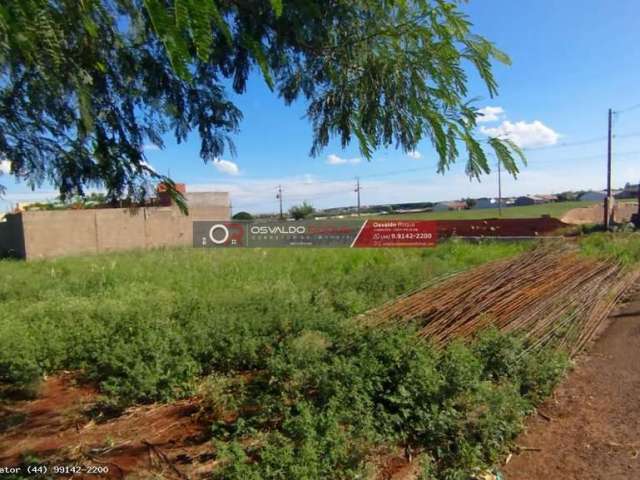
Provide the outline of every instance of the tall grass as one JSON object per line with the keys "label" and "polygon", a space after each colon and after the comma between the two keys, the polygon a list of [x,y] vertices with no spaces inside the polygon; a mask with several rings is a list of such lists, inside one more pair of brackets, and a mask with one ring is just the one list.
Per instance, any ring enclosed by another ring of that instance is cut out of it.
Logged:
{"label": "tall grass", "polygon": [[207,250],[179,249],[124,253],[23,263],[14,261],[0,261],[0,386],[24,387],[59,369],[75,369],[97,384],[116,406],[172,399],[198,392],[212,423],[212,435],[219,464],[213,475],[225,479],[313,479],[364,478],[375,464],[373,452],[403,447],[417,456],[427,479],[465,479],[495,463],[521,428],[524,416],[553,386],[566,365],[564,356],[550,353],[521,360],[524,346],[517,339],[489,331],[472,346],[456,344],[441,352],[420,341],[409,328],[367,329],[349,319],[435,277],[519,253],[531,246],[524,243],[469,244],[451,241],[429,250]]}
{"label": "tall grass", "polygon": [[580,239],[580,247],[582,254],[588,256],[604,260],[615,261],[619,262],[627,267],[637,266],[640,262],[640,232],[614,233],[600,232],[587,235]]}
{"label": "tall grass", "polygon": [[83,369],[89,378],[99,381],[104,390],[127,401],[146,401],[171,398],[189,393],[195,377],[213,370],[260,368],[264,365],[265,354],[284,338],[306,328],[324,330],[339,329],[341,321],[417,286],[430,278],[518,252],[528,247],[521,244],[487,244],[479,246],[450,242],[433,250],[297,250],[293,249],[219,250],[171,249],[146,252],[133,252],[29,262],[1,261],[0,269],[0,381],[17,384],[26,383],[59,369]]}

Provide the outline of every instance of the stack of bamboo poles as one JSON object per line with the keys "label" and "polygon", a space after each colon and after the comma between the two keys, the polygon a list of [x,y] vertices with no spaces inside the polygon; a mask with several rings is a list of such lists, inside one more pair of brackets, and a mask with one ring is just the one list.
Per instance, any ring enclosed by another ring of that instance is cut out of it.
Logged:
{"label": "stack of bamboo poles", "polygon": [[375,327],[390,322],[405,322],[419,325],[419,335],[440,346],[453,338],[468,338],[492,325],[505,332],[517,332],[527,338],[529,349],[534,350],[550,345],[556,345],[567,349],[572,355],[580,351],[595,334],[623,295],[640,277],[640,270],[629,270],[616,263],[583,258],[570,246],[556,245],[550,248],[539,248],[510,259],[490,263],[470,271],[450,277],[395,300],[365,314],[362,321]]}

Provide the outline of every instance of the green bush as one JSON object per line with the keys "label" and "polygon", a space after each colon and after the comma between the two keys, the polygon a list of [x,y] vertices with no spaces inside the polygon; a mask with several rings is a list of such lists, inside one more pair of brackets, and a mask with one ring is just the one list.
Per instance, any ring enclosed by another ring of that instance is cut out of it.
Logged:
{"label": "green bush", "polygon": [[[242,455],[228,456],[219,454],[224,466],[218,473],[220,478],[356,478],[364,472],[368,453],[372,446],[383,444],[405,445],[417,451],[425,451],[433,478],[468,478],[471,471],[488,468],[498,460],[521,429],[523,418],[558,379],[563,370],[558,357],[539,355],[505,368],[504,359],[518,358],[524,351],[523,343],[491,330],[468,347],[456,342],[441,352],[421,342],[408,330],[369,331],[355,328],[334,337],[331,346],[324,345],[305,360],[289,346],[283,346],[273,354],[267,367],[256,381],[255,403],[261,409],[239,417],[224,428],[213,430],[217,439],[233,441],[236,450],[246,443],[253,444]],[[249,440],[261,438],[259,446]]]}
{"label": "green bush", "polygon": [[174,399],[198,392],[212,421],[212,434],[222,466],[214,474],[224,479],[353,478],[364,475],[371,452],[379,446],[397,446],[419,451],[432,479],[466,479],[474,469],[491,466],[520,429],[523,416],[549,392],[566,367],[566,358],[556,351],[524,356],[525,344],[519,339],[490,330],[468,345],[454,343],[442,351],[420,341],[412,330],[399,326],[382,329],[363,328],[352,317],[441,275],[521,252],[529,245],[508,243],[472,245],[453,240],[431,250],[218,250],[172,249],[24,263],[0,261],[0,383],[14,387],[31,387],[41,376],[62,369],[75,369],[100,386],[110,405],[122,407],[132,403]]}

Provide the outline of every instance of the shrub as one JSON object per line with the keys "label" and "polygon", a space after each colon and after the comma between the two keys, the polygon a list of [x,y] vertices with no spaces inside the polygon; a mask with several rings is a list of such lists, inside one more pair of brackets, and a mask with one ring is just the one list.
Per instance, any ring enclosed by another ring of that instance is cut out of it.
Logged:
{"label": "shrub", "polygon": [[32,385],[42,374],[75,368],[100,385],[111,405],[122,407],[132,403],[174,399],[198,391],[213,417],[212,433],[224,466],[218,472],[222,478],[353,478],[364,473],[369,453],[379,445],[402,446],[421,451],[433,478],[465,478],[471,469],[488,467],[521,426],[522,415],[549,392],[566,366],[566,358],[552,352],[523,357],[523,342],[491,330],[469,345],[454,343],[442,352],[420,341],[413,331],[400,325],[385,329],[365,329],[349,318],[442,274],[523,251],[524,243],[471,245],[449,241],[432,250],[215,250],[173,249],[25,263],[0,262],[0,382],[14,386]]}
{"label": "shrub", "polygon": [[304,201],[302,204],[291,207],[289,211],[289,215],[296,220],[301,220],[306,218],[312,215],[315,211],[312,205]]}
{"label": "shrub", "polygon": [[232,216],[232,219],[237,220],[244,220],[246,221],[253,220],[254,217],[249,213],[244,211],[240,211]]}
{"label": "shrub", "polygon": [[236,375],[226,375],[214,373],[206,377],[199,383],[197,391],[200,400],[200,404],[204,411],[210,415],[214,421],[221,420],[226,413],[232,413],[242,405],[245,399],[245,387],[243,379]]}
{"label": "shrub", "polygon": [[[521,429],[524,416],[559,377],[562,363],[556,357],[541,355],[532,357],[525,363],[506,364],[523,353],[523,343],[494,331],[487,332],[469,347],[455,342],[441,353],[418,340],[411,331],[394,330],[376,331],[355,329],[333,337],[328,351],[324,345],[304,360],[294,346],[299,340],[290,341],[275,352],[258,382],[256,404],[261,406],[260,412],[239,417],[226,431],[238,445],[257,435],[263,435],[261,445],[246,450],[245,455],[227,459],[226,467],[219,472],[220,478],[336,478],[355,478],[364,472],[367,453],[374,444],[408,445],[425,453],[433,478],[468,478],[470,472],[490,467],[505,451],[511,441]],[[315,338],[309,345],[318,344],[316,338],[305,333],[297,339]]]}

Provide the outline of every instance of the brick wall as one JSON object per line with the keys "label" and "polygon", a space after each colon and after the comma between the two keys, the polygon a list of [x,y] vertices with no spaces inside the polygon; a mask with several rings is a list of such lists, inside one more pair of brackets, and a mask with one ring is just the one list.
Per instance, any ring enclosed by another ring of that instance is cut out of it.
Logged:
{"label": "brick wall", "polygon": [[4,243],[19,246],[20,237],[24,238],[23,247],[18,249],[18,255],[26,259],[47,258],[61,256],[166,246],[191,245],[193,236],[192,223],[196,220],[228,220],[230,216],[228,194],[216,194],[216,204],[190,207],[189,216],[185,216],[175,207],[154,207],[134,209],[101,209],[81,210],[35,211],[12,215],[15,219],[10,228],[5,233],[0,226],[0,253]]}

